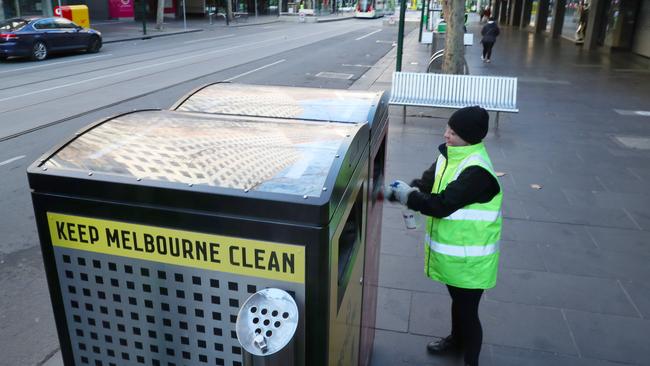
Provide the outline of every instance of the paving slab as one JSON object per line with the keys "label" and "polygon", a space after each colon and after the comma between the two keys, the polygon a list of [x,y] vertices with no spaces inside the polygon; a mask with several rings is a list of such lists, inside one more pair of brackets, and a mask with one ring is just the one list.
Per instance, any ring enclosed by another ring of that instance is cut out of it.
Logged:
{"label": "paving slab", "polygon": [[633,256],[627,253],[607,250],[606,248],[586,248],[576,245],[549,242],[549,243],[539,245],[542,256],[547,268],[550,272],[615,279],[635,280],[639,281],[650,278],[650,269],[647,256]]}
{"label": "paving slab", "polygon": [[[579,355],[572,340],[561,310],[531,305],[527,305],[496,301],[482,298],[479,312],[483,330],[483,344],[493,344],[573,355]],[[437,337],[443,337],[449,334],[451,325],[450,314],[451,301],[448,295],[422,292],[415,293],[412,299],[411,315],[409,326],[410,333]]]}
{"label": "paving slab", "polygon": [[410,310],[411,298],[412,293],[410,291],[393,289],[379,287],[377,305],[377,313],[376,328],[380,329],[406,333],[408,330]]}
{"label": "paving slab", "polygon": [[491,300],[524,304],[545,306],[554,308],[571,309],[600,313],[636,317],[638,313],[619,284],[617,280],[535,271],[508,269],[502,269],[499,274],[498,285],[487,293],[487,297]]}
{"label": "paving slab", "polygon": [[590,358],[582,358],[574,356],[570,356],[549,352],[545,352],[527,349],[492,345],[489,349],[491,353],[490,357],[492,365],[505,366],[599,366],[619,366],[624,365],[621,363],[601,360]]}
{"label": "paving slab", "polygon": [[569,310],[565,310],[566,318],[576,342],[582,356],[590,358],[621,362],[626,362],[641,365],[650,365],[650,325],[650,320],[599,314]]}

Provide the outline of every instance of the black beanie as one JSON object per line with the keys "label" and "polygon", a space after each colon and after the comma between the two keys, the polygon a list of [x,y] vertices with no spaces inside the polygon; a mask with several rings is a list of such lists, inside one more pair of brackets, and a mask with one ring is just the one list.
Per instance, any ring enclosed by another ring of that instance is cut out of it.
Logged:
{"label": "black beanie", "polygon": [[489,122],[489,116],[486,110],[478,106],[470,106],[458,110],[452,114],[448,122],[449,127],[460,137],[465,141],[471,145],[479,143],[487,135]]}

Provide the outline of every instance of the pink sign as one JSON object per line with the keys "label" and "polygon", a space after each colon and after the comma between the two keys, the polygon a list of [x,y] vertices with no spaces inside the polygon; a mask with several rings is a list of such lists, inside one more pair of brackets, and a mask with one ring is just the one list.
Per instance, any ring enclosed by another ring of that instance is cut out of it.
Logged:
{"label": "pink sign", "polygon": [[109,0],[109,10],[111,18],[134,18],[134,0]]}

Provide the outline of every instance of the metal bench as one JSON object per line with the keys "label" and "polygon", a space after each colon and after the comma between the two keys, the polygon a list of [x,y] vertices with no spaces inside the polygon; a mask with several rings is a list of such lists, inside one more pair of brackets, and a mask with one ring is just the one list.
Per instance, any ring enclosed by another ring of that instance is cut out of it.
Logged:
{"label": "metal bench", "polygon": [[238,21],[242,20],[246,22],[247,22],[248,16],[249,14],[246,12],[233,12],[233,18],[236,22],[240,22]]}
{"label": "metal bench", "polygon": [[394,72],[392,80],[391,96],[388,104],[403,106],[404,124],[406,120],[406,106],[413,106],[447,108],[457,109],[473,105],[478,105],[489,111],[497,111],[496,125],[498,129],[499,116],[500,112],[518,113],[516,104],[517,94],[517,78],[511,77],[461,75],[404,72]]}

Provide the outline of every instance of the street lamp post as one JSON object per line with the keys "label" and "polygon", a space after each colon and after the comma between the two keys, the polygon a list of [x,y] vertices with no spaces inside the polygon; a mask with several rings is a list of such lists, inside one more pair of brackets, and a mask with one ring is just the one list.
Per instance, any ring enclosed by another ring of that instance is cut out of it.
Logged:
{"label": "street lamp post", "polygon": [[396,71],[400,73],[402,66],[403,41],[404,35],[405,11],[406,9],[406,0],[400,0],[400,13],[398,33],[397,53],[396,66]]}
{"label": "street lamp post", "polygon": [[182,4],[183,8],[183,18],[184,30],[187,30],[186,17],[186,2],[187,1],[183,0]]}
{"label": "street lamp post", "polygon": [[142,19],[143,35],[145,35],[147,34],[146,23],[146,0],[141,0],[142,4]]}

